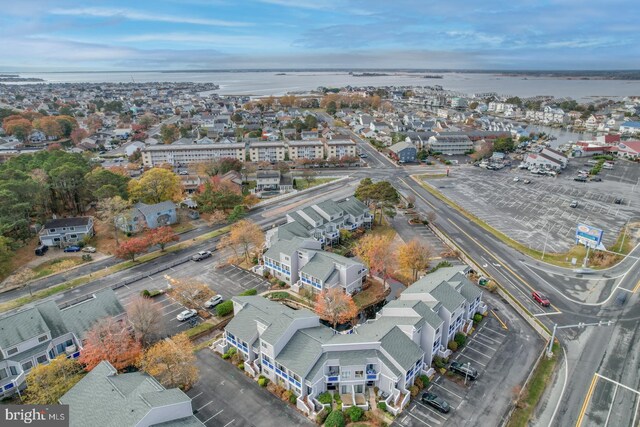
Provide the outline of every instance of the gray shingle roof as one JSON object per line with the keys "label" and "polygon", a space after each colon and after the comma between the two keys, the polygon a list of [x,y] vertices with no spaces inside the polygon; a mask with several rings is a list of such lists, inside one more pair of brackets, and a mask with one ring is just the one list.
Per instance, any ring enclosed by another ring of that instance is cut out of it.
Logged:
{"label": "gray shingle roof", "polygon": [[176,205],[171,201],[164,201],[159,203],[151,205],[145,204],[140,202],[134,206],[146,217],[155,215],[159,212],[170,210],[176,210]]}
{"label": "gray shingle roof", "polygon": [[389,150],[395,152],[393,153],[398,153],[403,150],[408,148],[413,149],[415,150],[416,148],[414,145],[405,141],[401,141],[389,147]]}
{"label": "gray shingle roof", "polygon": [[[302,378],[306,377],[308,373],[322,353],[322,341],[315,337],[311,334],[307,333],[308,329],[302,330],[298,330],[279,353],[275,360],[297,374]],[[329,329],[320,325],[319,327],[309,329]]]}
{"label": "gray shingle roof", "polygon": [[393,327],[384,337],[381,341],[381,347],[406,371],[410,370],[413,367],[417,360],[423,357],[424,353],[420,347],[414,342],[403,332],[397,327]]}
{"label": "gray shingle roof", "polygon": [[344,211],[335,201],[331,200],[326,200],[326,201],[316,204],[317,208],[318,208],[331,216],[339,216],[339,217],[344,215]]}
{"label": "gray shingle roof", "polygon": [[80,226],[85,226],[89,224],[90,217],[72,217],[70,218],[63,218],[53,219],[46,222],[44,226],[45,229],[58,228]]}
{"label": "gray shingle roof", "polygon": [[74,332],[79,339],[83,339],[84,335],[93,325],[99,319],[109,317],[116,317],[123,314],[125,310],[111,289],[106,289],[95,293],[93,298],[64,309],[60,313],[62,318],[69,331]]}
{"label": "gray shingle roof", "polygon": [[437,286],[429,293],[446,308],[449,312],[453,312],[455,310],[465,302],[465,298],[451,286],[447,282],[443,282]]}
{"label": "gray shingle roof", "polygon": [[48,333],[49,329],[37,307],[33,307],[26,310],[22,311],[16,313],[0,319],[0,347],[7,350],[15,345],[27,340]]}
{"label": "gray shingle roof", "polygon": [[[155,379],[142,372],[136,372],[117,375],[116,371],[108,362],[104,361],[98,365],[60,399],[61,404],[68,404],[70,409],[70,426],[98,426],[108,427],[133,426],[138,424],[149,412],[154,407],[190,401],[189,397],[178,389],[165,390]],[[178,419],[179,423],[174,425],[203,425],[195,418],[186,424],[180,424],[183,417]]]}
{"label": "gray shingle roof", "polygon": [[350,197],[352,198],[347,199],[337,202],[341,209],[342,209],[351,215],[356,217],[362,215],[367,212],[369,212],[369,208],[363,203],[359,200],[354,197]]}

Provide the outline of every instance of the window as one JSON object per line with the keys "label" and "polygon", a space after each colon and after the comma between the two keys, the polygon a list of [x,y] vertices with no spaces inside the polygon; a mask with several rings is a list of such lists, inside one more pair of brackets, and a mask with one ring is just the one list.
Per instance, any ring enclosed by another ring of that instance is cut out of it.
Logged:
{"label": "window", "polygon": [[16,354],[18,351],[17,347],[13,347],[15,348],[12,348],[8,350],[7,349],[7,354],[10,355]]}
{"label": "window", "polygon": [[344,379],[349,379],[351,374],[351,371],[342,371],[341,374],[341,378]]}
{"label": "window", "polygon": [[9,368],[11,375],[18,375],[17,368],[14,366],[10,366]]}
{"label": "window", "polygon": [[44,354],[39,356],[38,356],[36,360],[38,364],[44,363],[48,360],[46,354]]}
{"label": "window", "polygon": [[355,371],[355,378],[357,379],[359,378],[363,378],[363,371],[361,370],[357,370],[359,371]]}
{"label": "window", "polygon": [[50,234],[51,233],[53,233],[57,230],[55,229],[49,229]]}
{"label": "window", "polygon": [[266,349],[268,348],[266,343],[265,342],[261,342],[261,347],[265,349]]}
{"label": "window", "polygon": [[1,368],[3,369],[0,369],[0,380],[4,379],[4,378],[8,377],[8,376],[7,372],[5,368]]}
{"label": "window", "polygon": [[45,336],[40,336],[38,339],[39,342],[41,343],[47,340],[48,339],[47,335],[43,335]]}
{"label": "window", "polygon": [[23,362],[22,367],[23,371],[25,371],[25,372],[29,370],[33,367],[33,365],[32,361],[28,361],[24,363]]}

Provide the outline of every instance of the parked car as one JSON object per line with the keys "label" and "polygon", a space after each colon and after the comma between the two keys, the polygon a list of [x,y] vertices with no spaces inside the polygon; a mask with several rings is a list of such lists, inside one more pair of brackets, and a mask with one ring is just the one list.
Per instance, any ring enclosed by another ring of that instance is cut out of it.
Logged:
{"label": "parked car", "polygon": [[212,308],[221,303],[222,301],[223,303],[223,297],[219,294],[214,296],[204,303],[204,306],[207,308]]}
{"label": "parked car", "polygon": [[603,180],[599,177],[593,177],[592,176],[591,181],[597,182],[601,182]]}
{"label": "parked car", "polygon": [[548,298],[545,295],[538,291],[533,291],[532,294],[532,298],[542,306],[544,307],[548,307],[550,306],[550,302]]}
{"label": "parked car", "polygon": [[71,245],[73,246],[69,246],[65,247],[63,251],[66,252],[77,252],[81,251],[81,248],[79,246]]}
{"label": "parked car", "polygon": [[476,369],[472,368],[470,364],[463,364],[454,360],[450,365],[449,369],[453,372],[463,376],[470,380],[475,381],[479,375]]}
{"label": "parked car", "polygon": [[437,409],[443,413],[448,413],[450,410],[450,404],[440,397],[435,394],[430,392],[427,392],[422,394],[421,400],[423,404],[429,405]]}
{"label": "parked car", "polygon": [[38,256],[43,256],[48,250],[48,246],[46,245],[39,245],[35,250],[35,255]]}
{"label": "parked car", "polygon": [[194,309],[187,309],[178,314],[176,318],[180,321],[184,321],[196,316],[198,312]]}
{"label": "parked car", "polygon": [[520,180],[520,178],[518,177],[514,177],[513,180],[515,182],[519,182]]}
{"label": "parked car", "polygon": [[583,182],[587,182],[587,178],[584,176],[578,176],[574,178],[574,181]]}
{"label": "parked car", "polygon": [[86,246],[82,248],[83,253],[84,252],[90,253],[94,253],[96,252],[96,248],[91,246]]}
{"label": "parked car", "polygon": [[578,206],[578,201],[574,200],[570,203],[569,207],[570,206],[572,208],[577,208]]}
{"label": "parked car", "polygon": [[621,204],[623,203],[623,199],[621,198],[616,198],[614,201],[615,204]]}
{"label": "parked car", "polygon": [[212,255],[211,251],[199,251],[199,252],[195,254],[190,258],[194,261],[199,261],[207,258],[211,256],[213,256]]}
{"label": "parked car", "polygon": [[179,175],[187,175],[190,173],[187,171],[183,171],[185,170],[181,171],[180,170]]}
{"label": "parked car", "polygon": [[528,179],[524,179],[524,184],[530,184],[531,182],[532,181]]}

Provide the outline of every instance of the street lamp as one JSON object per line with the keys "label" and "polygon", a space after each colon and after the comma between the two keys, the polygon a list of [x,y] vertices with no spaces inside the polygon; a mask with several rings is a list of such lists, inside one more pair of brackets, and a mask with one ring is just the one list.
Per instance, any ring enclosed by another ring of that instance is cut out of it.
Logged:
{"label": "street lamp", "polygon": [[589,326],[609,326],[615,323],[610,319],[609,321],[600,321],[597,323],[581,323],[573,325],[569,325],[559,326],[555,323],[550,341],[547,350],[547,357],[551,357],[553,353],[552,350],[553,343],[555,339],[556,331],[558,329],[564,329],[577,327],[582,328]]}
{"label": "street lamp", "polygon": [[470,369],[470,362],[467,362],[467,369],[465,371],[465,379],[464,383],[466,386],[467,381],[468,373]]}
{"label": "street lamp", "polygon": [[[545,238],[541,260],[543,260],[546,252],[546,247],[548,239],[548,237],[550,233],[551,225],[553,224],[549,224],[550,226],[549,228],[545,234]],[[549,220],[547,219],[545,226],[549,223]],[[544,227],[543,228],[544,230]]]}

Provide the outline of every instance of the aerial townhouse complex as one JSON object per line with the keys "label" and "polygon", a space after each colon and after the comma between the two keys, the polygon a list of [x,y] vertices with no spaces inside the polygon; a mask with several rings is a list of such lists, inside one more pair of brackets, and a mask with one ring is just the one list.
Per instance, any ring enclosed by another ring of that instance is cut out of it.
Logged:
{"label": "aerial townhouse complex", "polygon": [[95,322],[102,318],[112,317],[117,320],[125,318],[126,312],[110,288],[95,293],[89,298],[71,306],[61,309],[51,300],[0,318],[0,397],[8,396],[25,387],[25,376],[35,365],[47,363],[60,355],[75,358],[79,356],[85,334]]}
{"label": "aerial townhouse complex", "polygon": [[288,141],[288,151],[290,160],[306,159],[310,160],[323,159],[324,155],[324,147],[323,142],[319,139],[306,139],[308,140],[292,141]]}
{"label": "aerial townhouse complex", "polygon": [[447,346],[457,332],[467,332],[471,329],[473,314],[486,311],[481,291],[466,278],[466,266],[455,266],[440,269],[424,277],[404,291],[398,299],[384,306],[375,318],[353,328],[350,334],[342,334],[323,324],[316,314],[306,309],[295,310],[279,303],[257,296],[233,298],[235,316],[225,329],[224,337],[213,345],[222,354],[233,346],[245,360],[244,369],[254,377],[262,375],[290,390],[298,397],[297,408],[311,415],[323,409],[316,396],[327,391],[340,393],[344,408],[351,406],[368,407],[364,389],[378,387],[378,398],[384,400],[390,412],[397,414],[407,403],[410,397],[408,389],[420,374],[432,374],[431,364],[435,356],[449,356]]}
{"label": "aerial townhouse complex", "polygon": [[178,165],[184,165],[222,158],[234,158],[244,162],[245,158],[245,143],[207,143],[175,144],[146,146],[142,151],[142,160],[145,167],[156,167],[163,164]]}
{"label": "aerial townhouse complex", "polygon": [[361,227],[370,228],[374,217],[367,206],[352,196],[351,198],[335,202],[330,200],[287,214],[287,224],[267,231],[266,236],[267,246],[278,240],[289,240],[295,237],[312,238],[318,241],[324,246],[338,241],[340,229],[351,231]]}
{"label": "aerial townhouse complex", "polygon": [[346,156],[355,157],[357,154],[356,144],[353,140],[349,139],[339,139],[336,138],[332,139],[325,139],[324,144],[327,158],[341,158]]}

